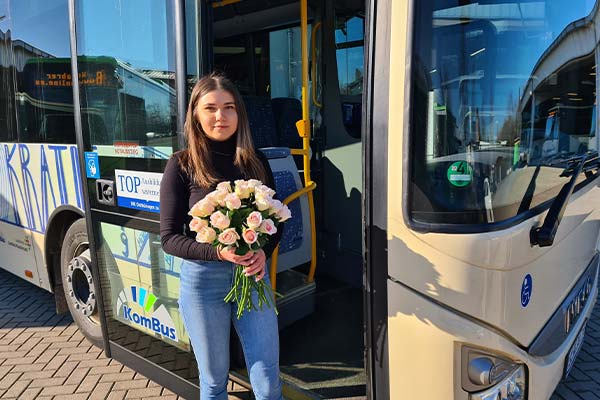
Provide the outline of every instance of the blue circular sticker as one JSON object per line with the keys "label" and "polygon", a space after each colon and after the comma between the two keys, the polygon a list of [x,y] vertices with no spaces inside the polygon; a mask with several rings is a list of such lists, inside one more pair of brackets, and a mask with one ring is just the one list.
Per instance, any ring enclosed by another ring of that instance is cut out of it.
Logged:
{"label": "blue circular sticker", "polygon": [[521,291],[521,303],[522,307],[526,307],[528,305],[531,298],[532,292],[532,278],[530,274],[527,274],[524,279],[522,284]]}

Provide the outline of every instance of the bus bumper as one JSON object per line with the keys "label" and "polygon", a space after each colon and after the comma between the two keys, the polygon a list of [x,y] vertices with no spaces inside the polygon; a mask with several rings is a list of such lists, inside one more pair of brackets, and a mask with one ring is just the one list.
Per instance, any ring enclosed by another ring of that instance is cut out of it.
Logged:
{"label": "bus bumper", "polygon": [[388,280],[388,330],[390,399],[441,399],[470,400],[470,394],[464,387],[467,372],[463,360],[466,348],[479,350],[525,366],[526,386],[523,399],[534,400],[547,400],[551,395],[562,378],[565,367],[565,361],[579,334],[584,328],[591,315],[596,299],[599,286],[595,277],[590,299],[566,339],[551,353],[542,357],[530,355],[525,346],[521,346],[508,334],[461,314],[398,282]]}

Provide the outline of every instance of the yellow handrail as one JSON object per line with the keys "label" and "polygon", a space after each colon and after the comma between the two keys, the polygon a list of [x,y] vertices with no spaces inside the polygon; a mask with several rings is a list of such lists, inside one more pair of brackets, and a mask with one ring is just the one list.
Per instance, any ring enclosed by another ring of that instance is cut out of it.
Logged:
{"label": "yellow handrail", "polygon": [[[301,196],[310,192],[311,193],[317,186],[315,182],[310,182],[307,186],[293,193],[283,200],[283,204],[287,205]],[[276,290],[276,278],[278,257],[279,249],[279,244],[273,252],[271,256],[270,274],[271,284],[274,291]],[[316,247],[316,238],[313,234],[311,244]],[[310,280],[307,282],[311,282],[314,276],[314,269],[311,274],[309,269],[309,274]],[[311,265],[312,268],[312,262]]]}
{"label": "yellow handrail", "polygon": [[312,83],[312,98],[313,102],[318,108],[322,108],[322,104],[318,101],[317,96],[317,83],[316,64],[316,34],[317,30],[321,28],[322,22],[317,22],[313,27],[311,37],[311,69],[313,82]]}
{"label": "yellow handrail", "polygon": [[307,193],[310,191],[314,190],[317,186],[315,182],[311,182],[305,187],[295,192],[290,195],[285,199],[281,202],[286,205],[298,198],[302,195]]}
{"label": "yellow handrail", "polygon": [[302,149],[290,149],[290,153],[293,155],[303,155],[308,154],[310,153],[306,150]]}

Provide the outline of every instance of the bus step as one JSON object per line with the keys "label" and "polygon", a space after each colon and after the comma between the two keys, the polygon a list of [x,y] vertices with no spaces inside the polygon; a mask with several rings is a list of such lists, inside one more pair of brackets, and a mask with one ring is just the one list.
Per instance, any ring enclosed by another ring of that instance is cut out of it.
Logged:
{"label": "bus step", "polygon": [[277,274],[277,306],[279,314],[278,321],[280,330],[309,315],[315,311],[315,299],[316,285],[314,281],[309,283],[306,282],[307,276],[300,272],[290,269]]}

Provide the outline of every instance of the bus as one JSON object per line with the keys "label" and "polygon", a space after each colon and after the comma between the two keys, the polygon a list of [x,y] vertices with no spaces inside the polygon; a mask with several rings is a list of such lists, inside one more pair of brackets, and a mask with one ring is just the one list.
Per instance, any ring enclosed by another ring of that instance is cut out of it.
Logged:
{"label": "bus", "polygon": [[[358,1],[350,0],[166,0],[149,4],[141,0],[32,0],[28,2],[0,2],[0,61],[0,263],[3,268],[54,293],[59,311],[70,311],[82,332],[109,355],[187,399],[198,397],[198,370],[178,308],[180,260],[163,252],[160,243],[158,189],[167,158],[185,146],[182,132],[188,97],[197,78],[212,70],[224,71],[241,90],[248,112],[255,145],[265,154],[274,172],[277,191],[295,216],[285,224],[281,243],[267,264],[278,298],[283,396],[301,399],[336,398],[493,400],[548,399],[559,382],[569,376],[584,338],[597,293],[600,211],[596,101],[597,30],[600,6],[594,1],[506,0]],[[250,387],[236,338],[232,338],[230,380]]]}

